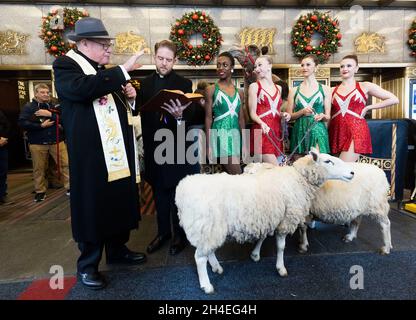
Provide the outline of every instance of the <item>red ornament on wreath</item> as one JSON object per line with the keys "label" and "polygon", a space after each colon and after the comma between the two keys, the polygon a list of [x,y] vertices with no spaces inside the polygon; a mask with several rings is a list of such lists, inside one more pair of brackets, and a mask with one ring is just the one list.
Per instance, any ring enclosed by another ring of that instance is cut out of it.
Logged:
{"label": "red ornament on wreath", "polygon": [[409,30],[408,31],[408,38],[409,40],[407,41],[409,48],[411,51],[410,55],[415,58],[416,54],[416,19],[414,20],[413,20],[412,24]]}
{"label": "red ornament on wreath", "polygon": [[[67,52],[75,46],[65,41],[64,40],[64,33],[69,30],[73,30],[76,22],[80,19],[84,17],[88,17],[89,15],[87,11],[81,11],[77,9],[67,8],[63,8],[63,17],[59,16],[59,10],[53,10],[49,12],[47,17],[42,17],[41,32],[40,30],[39,36],[44,42],[45,47],[48,53],[56,57],[62,56]],[[51,22],[59,18],[63,18],[64,30],[58,29],[52,29]]]}
{"label": "red ornament on wreath", "polygon": [[[326,63],[331,55],[331,54],[336,53],[341,44],[340,39],[341,41],[342,35],[339,29],[339,23],[337,19],[330,18],[328,12],[324,13],[316,10],[298,18],[292,29],[291,36],[291,43],[294,56],[301,58],[308,54],[312,54],[316,55],[320,63]],[[319,44],[315,45],[311,43],[314,34],[319,34],[322,38]]]}
{"label": "red ornament on wreath", "polygon": [[[177,53],[178,59],[186,61],[188,65],[204,65],[209,63],[219,52],[221,43],[223,39],[218,27],[214,23],[210,16],[204,12],[197,10],[183,15],[180,19],[176,19],[176,21],[171,28],[170,40],[174,42],[177,47]],[[201,34],[202,44],[193,45],[189,42],[189,38],[195,34]]]}

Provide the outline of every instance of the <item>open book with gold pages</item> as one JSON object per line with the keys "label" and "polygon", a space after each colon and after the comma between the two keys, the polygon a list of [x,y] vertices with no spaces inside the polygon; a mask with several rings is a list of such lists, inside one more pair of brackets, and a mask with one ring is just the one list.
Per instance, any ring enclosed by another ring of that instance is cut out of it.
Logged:
{"label": "open book with gold pages", "polygon": [[159,107],[164,106],[164,102],[169,103],[171,99],[176,102],[176,98],[180,101],[182,105],[186,104],[190,101],[198,102],[201,99],[205,97],[201,94],[197,93],[186,93],[186,94],[179,90],[171,90],[163,89],[150,99],[142,106],[138,109],[143,112],[165,111]]}

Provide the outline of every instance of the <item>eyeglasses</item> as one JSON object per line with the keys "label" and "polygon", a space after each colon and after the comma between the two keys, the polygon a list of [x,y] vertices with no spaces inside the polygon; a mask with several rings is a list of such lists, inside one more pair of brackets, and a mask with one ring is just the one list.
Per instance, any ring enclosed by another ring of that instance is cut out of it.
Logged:
{"label": "eyeglasses", "polygon": [[107,51],[109,48],[114,46],[114,43],[113,42],[107,43],[103,43],[96,41],[92,39],[87,39],[90,41],[98,44],[101,45],[104,51]]}

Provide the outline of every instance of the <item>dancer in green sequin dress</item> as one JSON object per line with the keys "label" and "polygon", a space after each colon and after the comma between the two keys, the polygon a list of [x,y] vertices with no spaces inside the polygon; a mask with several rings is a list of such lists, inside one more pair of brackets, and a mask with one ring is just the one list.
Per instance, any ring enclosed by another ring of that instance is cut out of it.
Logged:
{"label": "dancer in green sequin dress", "polygon": [[330,153],[327,125],[323,121],[328,121],[330,117],[330,110],[331,106],[330,97],[330,88],[319,83],[315,78],[316,67],[318,62],[315,56],[311,55],[307,55],[302,59],[301,66],[304,77],[304,81],[296,88],[291,88],[288,99],[288,112],[292,114],[292,119],[296,119],[290,137],[290,146],[291,152],[298,146],[295,152],[297,154],[304,154],[310,151],[310,147],[317,147],[321,153]]}
{"label": "dancer in green sequin dress", "polygon": [[238,116],[241,108],[241,102],[237,87],[233,97],[229,96],[219,88],[218,83],[216,83],[213,98],[214,102],[212,107],[214,120],[213,119],[212,129],[216,129],[216,131],[211,131],[211,138],[217,140],[212,140],[213,155],[216,157],[240,156],[240,151],[241,147],[240,138],[241,133],[240,129]]}
{"label": "dancer in green sequin dress", "polygon": [[242,107],[242,100],[241,92],[232,84],[231,77],[234,65],[234,58],[227,52],[220,54],[217,60],[217,73],[220,78],[218,82],[208,87],[206,91],[206,101],[205,105],[206,113],[206,117],[205,124],[206,128],[211,128],[207,132],[208,147],[213,158],[220,158],[220,163],[224,165],[225,170],[230,174],[236,174],[241,173],[240,159],[241,149],[241,129],[244,128],[244,117]]}

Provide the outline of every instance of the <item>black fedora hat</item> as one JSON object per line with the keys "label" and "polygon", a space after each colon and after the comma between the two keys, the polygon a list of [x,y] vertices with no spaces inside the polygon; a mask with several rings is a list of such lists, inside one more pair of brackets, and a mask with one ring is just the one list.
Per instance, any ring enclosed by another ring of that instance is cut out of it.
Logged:
{"label": "black fedora hat", "polygon": [[100,19],[88,17],[87,18],[83,18],[79,20],[75,23],[75,31],[67,35],[68,39],[74,41],[78,41],[82,39],[87,39],[91,38],[98,39],[114,39],[114,37],[110,37],[103,23]]}

